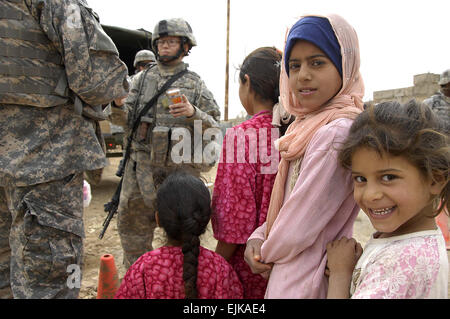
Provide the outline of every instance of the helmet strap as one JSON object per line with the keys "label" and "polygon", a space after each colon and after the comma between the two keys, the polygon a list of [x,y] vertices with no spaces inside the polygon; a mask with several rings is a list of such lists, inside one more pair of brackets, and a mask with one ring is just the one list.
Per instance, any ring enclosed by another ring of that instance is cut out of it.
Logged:
{"label": "helmet strap", "polygon": [[159,61],[164,64],[170,63],[171,62],[179,58],[180,56],[185,55],[189,55],[185,52],[184,48],[184,44],[187,43],[185,38],[183,37],[182,36],[179,49],[176,54],[177,55],[171,56],[163,56],[159,55],[159,51],[156,52],[156,53],[158,60]]}

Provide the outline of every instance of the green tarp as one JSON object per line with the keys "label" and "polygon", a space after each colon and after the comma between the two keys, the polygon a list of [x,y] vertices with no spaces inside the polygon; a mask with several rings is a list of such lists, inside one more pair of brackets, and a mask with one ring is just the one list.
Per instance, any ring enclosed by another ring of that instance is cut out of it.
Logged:
{"label": "green tarp", "polygon": [[125,62],[128,68],[130,75],[134,73],[133,63],[135,55],[139,50],[146,49],[152,50],[151,47],[151,39],[152,33],[144,29],[133,30],[115,26],[104,25],[102,24],[103,29],[111,38],[115,44],[119,52],[120,59]]}

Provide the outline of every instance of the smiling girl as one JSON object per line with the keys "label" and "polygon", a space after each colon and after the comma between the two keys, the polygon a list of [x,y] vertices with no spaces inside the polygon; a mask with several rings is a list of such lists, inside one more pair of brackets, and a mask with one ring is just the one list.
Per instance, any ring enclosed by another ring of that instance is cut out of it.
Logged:
{"label": "smiling girl", "polygon": [[368,109],[356,119],[351,129],[350,134],[340,153],[340,160],[344,166],[351,167],[354,184],[354,198],[361,208],[366,214],[377,231],[368,242],[362,254],[362,247],[352,239],[343,238],[328,244],[329,298],[384,298],[447,298],[448,290],[448,262],[445,244],[441,231],[436,225],[434,217],[448,207],[449,187],[449,165],[450,159],[448,129],[427,106],[411,101],[403,106],[393,102],[387,102]]}

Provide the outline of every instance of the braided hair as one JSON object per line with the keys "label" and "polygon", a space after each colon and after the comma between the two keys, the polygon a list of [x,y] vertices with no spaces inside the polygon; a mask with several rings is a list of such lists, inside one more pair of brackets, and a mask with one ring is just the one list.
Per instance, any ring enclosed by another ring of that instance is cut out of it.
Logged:
{"label": "braided hair", "polygon": [[200,250],[200,241],[199,236],[204,233],[211,216],[210,199],[210,193],[208,189],[200,179],[182,171],[176,171],[167,177],[158,189],[157,193],[156,204],[160,226],[163,227],[169,239],[182,242],[183,264],[183,277],[185,288],[185,295],[187,299],[198,298],[197,288],[198,258]]}

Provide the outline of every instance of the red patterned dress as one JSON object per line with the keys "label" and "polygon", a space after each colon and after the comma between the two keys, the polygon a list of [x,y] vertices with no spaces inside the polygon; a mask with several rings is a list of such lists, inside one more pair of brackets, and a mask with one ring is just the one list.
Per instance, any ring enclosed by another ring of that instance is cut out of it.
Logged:
{"label": "red patterned dress", "polygon": [[[273,141],[278,138],[278,129],[272,128],[272,113],[264,111],[257,114],[250,119],[228,130],[223,142],[222,151],[222,157],[218,167],[212,200],[213,213],[212,218],[212,224],[215,238],[220,241],[238,245],[233,255],[229,261],[238,274],[244,289],[244,299],[260,299],[264,298],[267,281],[258,274],[253,274],[244,259],[244,253],[247,239],[257,227],[264,223],[269,205],[271,193],[280,158],[273,145]],[[245,153],[245,160],[241,155]]]}
{"label": "red patterned dress", "polygon": [[[121,283],[121,285],[115,296],[115,299],[185,299],[184,282],[182,277],[183,271],[183,256],[181,247],[169,246],[165,246],[160,248],[146,253],[139,258],[128,270]],[[242,286],[235,272],[222,256],[201,246],[198,261],[197,289],[199,299],[240,299],[243,297]]]}

